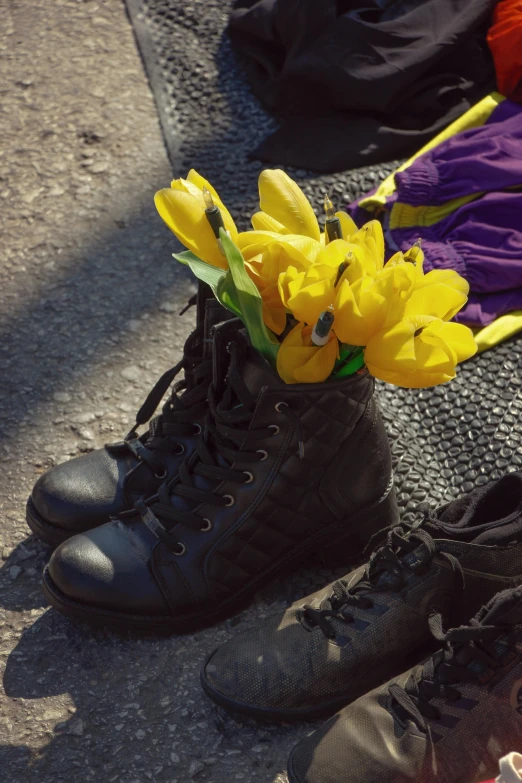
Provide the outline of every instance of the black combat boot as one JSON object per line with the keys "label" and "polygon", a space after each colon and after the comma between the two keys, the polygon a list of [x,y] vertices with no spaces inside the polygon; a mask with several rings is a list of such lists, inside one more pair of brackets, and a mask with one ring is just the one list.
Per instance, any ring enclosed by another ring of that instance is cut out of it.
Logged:
{"label": "black combat boot", "polygon": [[[33,533],[48,544],[55,546],[74,535],[105,523],[112,517],[132,507],[139,498],[152,495],[165,480],[175,475],[184,456],[192,452],[207,410],[207,394],[212,375],[210,336],[213,325],[231,316],[213,297],[208,287],[200,285],[196,299],[197,309],[197,326],[186,341],[182,360],[160,378],[137,413],[135,426],[123,441],[111,444],[52,468],[39,478],[27,503],[27,522]],[[150,421],[147,432],[140,436],[134,430],[150,420],[169,387],[182,370],[185,378],[177,382],[161,414]]]}
{"label": "black combat boot", "polygon": [[107,524],[66,541],[55,552],[44,575],[44,591],[55,608],[71,617],[119,628],[179,632],[217,621],[243,607],[260,587],[287,572],[312,553],[333,550],[347,562],[361,553],[373,534],[397,520],[388,440],[373,395],[374,381],[367,372],[318,384],[285,385],[230,321],[215,328],[213,351],[213,382],[209,392],[209,413],[195,453],[183,462],[174,480],[163,483],[155,497],[137,503],[134,510]]}

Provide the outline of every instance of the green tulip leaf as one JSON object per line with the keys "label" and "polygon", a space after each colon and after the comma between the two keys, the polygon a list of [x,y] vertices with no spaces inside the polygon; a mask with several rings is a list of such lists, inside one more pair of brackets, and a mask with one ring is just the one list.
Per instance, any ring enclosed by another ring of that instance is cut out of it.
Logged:
{"label": "green tulip leaf", "polygon": [[178,254],[173,254],[174,258],[189,267],[196,277],[210,286],[216,298],[223,306],[231,311],[236,315],[241,316],[237,294],[230,271],[218,268],[206,263],[190,251],[186,251]]}
{"label": "green tulip leaf", "polygon": [[264,323],[262,313],[262,300],[257,288],[246,271],[243,256],[224,229],[220,229],[221,242],[228,262],[232,280],[234,284],[240,309],[240,315],[247,329],[252,344],[274,367],[279,346],[277,339],[269,332]]}
{"label": "green tulip leaf", "polygon": [[238,295],[231,272],[228,270],[219,280],[215,293],[216,297],[223,306],[234,312],[237,316],[241,317],[241,312],[239,299]]}
{"label": "green tulip leaf", "polygon": [[196,277],[209,285],[215,295],[220,279],[226,275],[226,270],[215,267],[203,261],[190,251],[186,251],[178,254],[173,254],[174,258],[189,267]]}

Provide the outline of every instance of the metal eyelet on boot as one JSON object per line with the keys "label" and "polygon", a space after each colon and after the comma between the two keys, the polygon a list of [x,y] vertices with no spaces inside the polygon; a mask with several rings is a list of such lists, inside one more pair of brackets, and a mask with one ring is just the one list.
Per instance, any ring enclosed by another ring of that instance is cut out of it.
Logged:
{"label": "metal eyelet on boot", "polygon": [[277,402],[274,407],[277,412],[280,413],[282,412],[281,407],[283,407],[283,406],[287,408],[289,407],[287,403],[283,401],[279,401],[281,402]]}
{"label": "metal eyelet on boot", "polygon": [[273,430],[273,434],[274,436],[278,434],[280,430],[279,426],[278,425],[270,424],[269,426],[268,424],[268,429]]}
{"label": "metal eyelet on boot", "polygon": [[256,453],[258,453],[262,455],[260,461],[264,461],[268,458],[268,454],[266,450],[257,450]]}
{"label": "metal eyelet on boot", "polygon": [[183,444],[179,443],[177,443],[176,446],[176,450],[174,453],[179,456],[180,456],[185,453],[185,447]]}
{"label": "metal eyelet on boot", "polygon": [[195,428],[195,434],[199,434],[202,432],[202,428],[200,424],[196,422],[191,425]]}
{"label": "metal eyelet on boot", "polygon": [[253,474],[249,471],[243,471],[243,472],[246,477],[245,484],[249,484],[253,482],[254,478]]}
{"label": "metal eyelet on boot", "polygon": [[213,525],[211,521],[207,518],[204,518],[203,521],[206,524],[201,528],[201,532],[208,532],[212,529]]}
{"label": "metal eyelet on boot", "polygon": [[165,468],[162,473],[159,473],[155,472],[154,475],[158,480],[162,480],[166,478],[167,474],[167,470]]}
{"label": "metal eyelet on boot", "polygon": [[235,501],[234,497],[233,496],[229,494],[225,494],[224,496],[223,494],[223,498],[228,500],[228,501],[225,505],[227,506],[225,507],[230,507],[234,505]]}
{"label": "metal eyelet on boot", "polygon": [[177,550],[172,550],[174,555],[177,556],[181,556],[185,554],[187,550],[185,545],[180,543],[179,545],[179,549]]}

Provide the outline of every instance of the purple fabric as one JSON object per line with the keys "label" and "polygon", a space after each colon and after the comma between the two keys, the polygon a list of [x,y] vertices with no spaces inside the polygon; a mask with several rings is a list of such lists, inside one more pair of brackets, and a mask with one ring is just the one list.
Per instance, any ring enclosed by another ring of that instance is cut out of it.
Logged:
{"label": "purple fabric", "polygon": [[388,215],[395,203],[424,207],[439,206],[459,197],[474,196],[474,200],[455,209],[450,215],[430,227],[418,226],[384,229],[389,255],[397,249],[407,250],[420,236],[425,257],[425,270],[445,268],[455,269],[467,279],[470,285],[470,295],[468,303],[455,320],[483,327],[505,313],[522,308],[522,106],[507,100],[498,106],[483,126],[465,131],[447,140],[415,160],[409,168],[395,174],[396,191],[387,201],[386,207],[377,214],[368,212],[354,203],[348,209],[358,225],[377,216],[388,227]]}
{"label": "purple fabric", "polygon": [[395,178],[397,201],[415,206],[426,205],[435,206],[463,196],[508,188],[522,185],[522,115],[520,106],[506,100],[496,108],[485,125],[465,131],[449,139],[416,160],[405,171],[397,172]]}
{"label": "purple fabric", "polygon": [[425,259],[424,268],[426,272],[432,269],[453,268],[469,281],[472,295],[469,302],[459,315],[458,320],[467,323],[486,325],[500,315],[515,309],[522,309],[522,192],[494,192],[459,208],[455,212],[431,227],[416,227],[397,229],[392,232],[394,244],[404,251],[421,235]]}

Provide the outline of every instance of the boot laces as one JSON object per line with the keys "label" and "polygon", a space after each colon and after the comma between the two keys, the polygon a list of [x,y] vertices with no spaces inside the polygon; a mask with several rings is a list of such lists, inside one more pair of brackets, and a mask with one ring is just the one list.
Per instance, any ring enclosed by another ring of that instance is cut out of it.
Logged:
{"label": "boot laces", "polygon": [[[298,618],[303,626],[309,631],[318,626],[327,638],[334,639],[336,634],[332,619],[348,624],[354,622],[355,617],[349,610],[350,606],[364,610],[371,610],[373,606],[372,593],[398,592],[406,587],[410,578],[427,572],[431,566],[436,553],[448,560],[453,571],[458,577],[462,588],[464,584],[464,577],[461,565],[453,555],[442,551],[432,537],[425,531],[418,528],[422,522],[412,527],[400,526],[394,527],[388,532],[386,543],[373,552],[365,569],[362,579],[353,587],[349,587],[346,580],[338,580],[333,584],[331,593],[325,597],[318,609],[306,604],[298,614]],[[408,559],[407,555],[420,547],[421,551],[418,557]],[[427,516],[425,509],[421,508],[424,520]]]}
{"label": "boot laces", "polygon": [[[208,409],[203,430],[194,453],[182,462],[177,476],[169,482],[163,483],[154,497],[137,503],[136,508],[145,524],[176,554],[181,555],[186,549],[171,530],[178,524],[194,530],[209,531],[213,522],[195,513],[201,505],[225,507],[234,505],[235,499],[231,494],[220,494],[214,490],[223,482],[232,482],[240,485],[251,483],[254,477],[250,471],[236,469],[231,466],[236,462],[255,464],[268,458],[268,452],[260,447],[280,429],[274,425],[256,429],[250,427],[257,401],[243,381],[239,369],[239,346],[233,342],[229,346],[230,362],[225,389],[220,399],[217,399],[213,386],[208,390]],[[277,403],[277,411],[295,423],[297,415],[287,403]],[[186,499],[188,503],[182,503],[188,510],[173,506],[171,501],[173,496]],[[198,481],[202,476],[206,481]]]}
{"label": "boot laces", "polygon": [[[201,361],[201,349],[196,349],[191,357],[189,344],[199,345],[203,338],[204,325],[200,323],[196,328],[187,342],[182,360],[162,375],[150,392],[136,415],[135,424],[124,440],[125,444],[139,460],[149,465],[159,479],[167,476],[161,458],[161,453],[183,454],[184,446],[175,439],[196,434],[202,429],[198,421],[205,417],[207,394],[212,375],[212,360]],[[152,417],[168,389],[183,369],[186,377],[174,384],[170,395],[158,416]],[[137,428],[149,421],[148,431],[138,437]]]}
{"label": "boot laces", "polygon": [[389,693],[395,703],[394,708],[397,715],[403,720],[412,719],[422,731],[428,732],[428,720],[437,721],[443,716],[437,706],[431,703],[431,699],[442,699],[448,702],[455,702],[463,697],[456,685],[473,681],[484,682],[488,677],[488,673],[501,668],[516,657],[516,640],[521,626],[505,625],[487,625],[474,618],[468,626],[461,626],[444,631],[442,616],[438,613],[433,613],[429,621],[431,633],[436,640],[443,643],[444,647],[429,659],[420,670],[413,671],[404,687],[395,683],[389,686]]}

